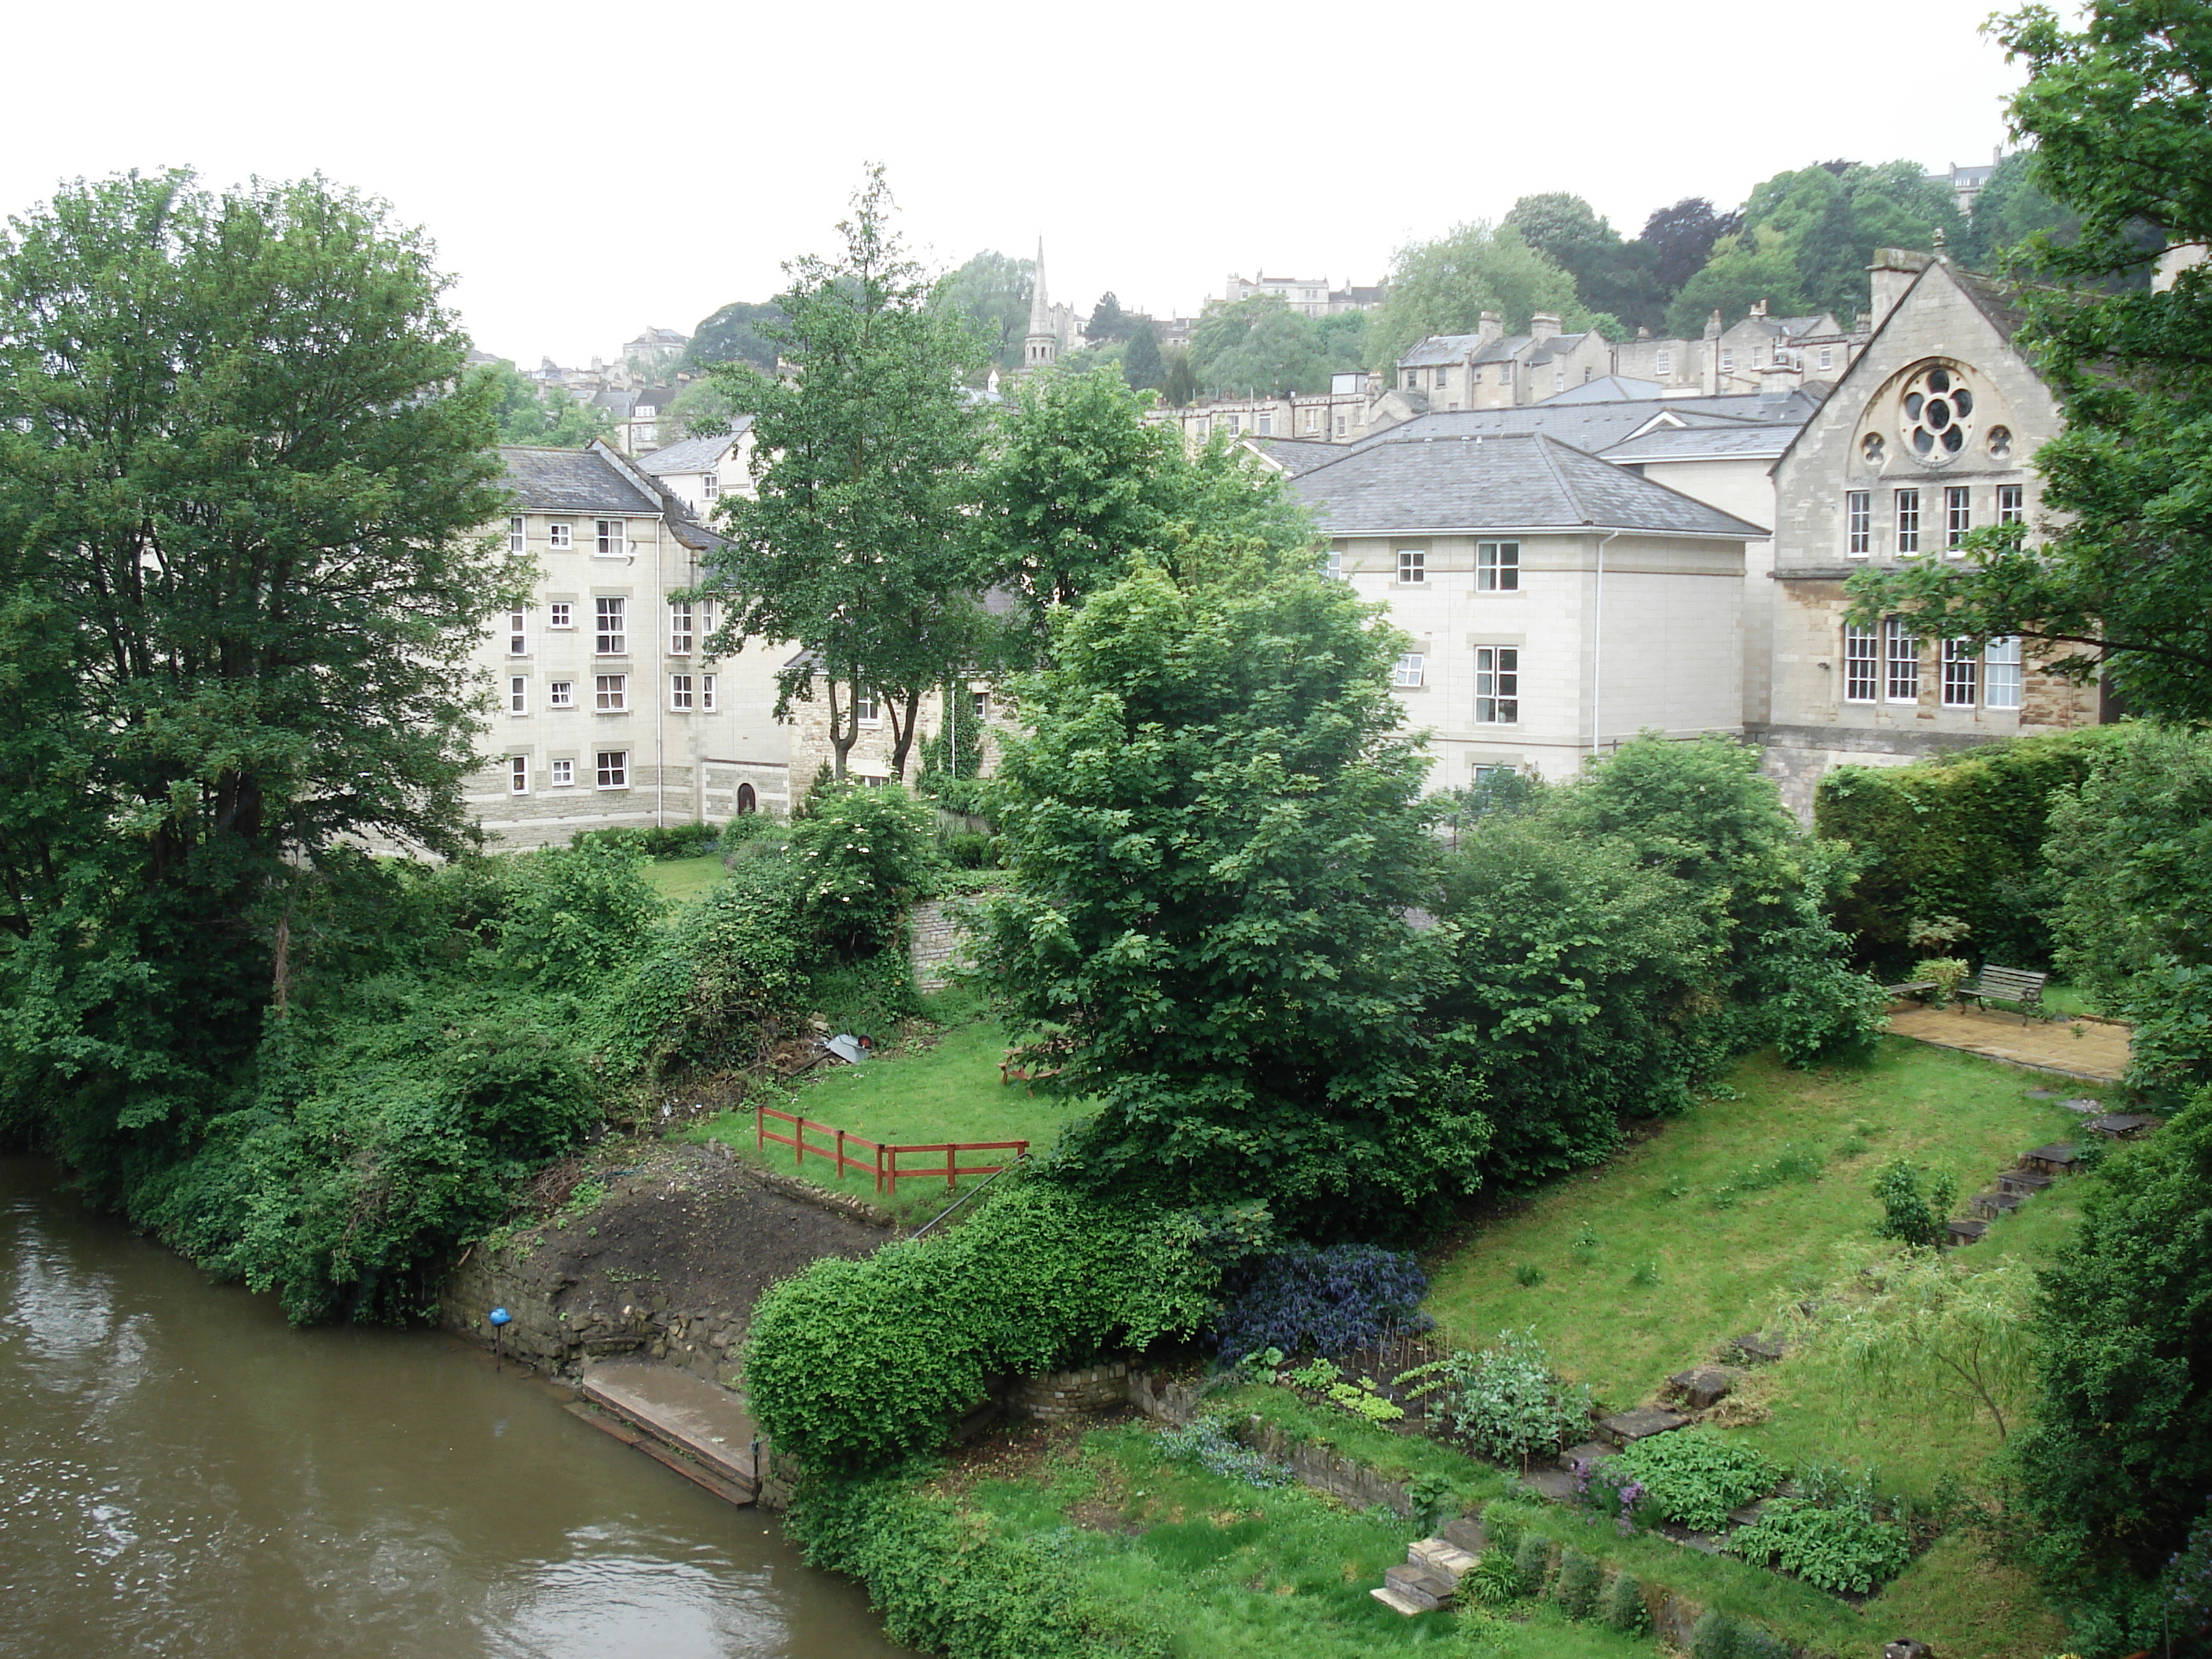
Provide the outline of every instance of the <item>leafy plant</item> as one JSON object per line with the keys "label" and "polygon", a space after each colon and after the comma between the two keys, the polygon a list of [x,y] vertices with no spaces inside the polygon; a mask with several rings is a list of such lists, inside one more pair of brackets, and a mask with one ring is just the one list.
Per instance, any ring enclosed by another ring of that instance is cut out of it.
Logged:
{"label": "leafy plant", "polygon": [[1727,1528],[1729,1512],[1774,1489],[1782,1472],[1753,1449],[1707,1431],[1690,1429],[1652,1436],[1633,1442],[1611,1462],[1643,1484],[1658,1516],[1701,1531],[1717,1532]]}
{"label": "leafy plant", "polygon": [[1373,1380],[1363,1377],[1356,1383],[1343,1381],[1331,1385],[1325,1392],[1331,1402],[1370,1423],[1380,1424],[1401,1420],[1406,1415],[1403,1408],[1380,1394]]}
{"label": "leafy plant", "polygon": [[1970,963],[1960,958],[1937,957],[1920,960],[1911,969],[1914,981],[1929,982],[1934,987],[1929,1000],[1936,1006],[1947,1006],[1954,1000],[1959,988],[1972,972]]}
{"label": "leafy plant", "polygon": [[1541,1269],[1533,1263],[1523,1262],[1516,1268],[1515,1279],[1522,1286],[1532,1288],[1542,1283],[1545,1276]]}
{"label": "leafy plant", "polygon": [[1800,1497],[1770,1498],[1755,1522],[1732,1532],[1724,1547],[1755,1564],[1775,1565],[1826,1590],[1868,1593],[1902,1571],[1911,1558],[1909,1541],[1904,1528],[1875,1517],[1870,1504],[1851,1501],[1829,1507]]}
{"label": "leafy plant", "polygon": [[1661,1284],[1661,1272],[1656,1261],[1646,1261],[1638,1264],[1631,1274],[1631,1283],[1638,1287],[1647,1288],[1654,1287]]}
{"label": "leafy plant", "polygon": [[1633,1575],[1625,1570],[1616,1572],[1607,1586],[1599,1607],[1599,1619],[1609,1627],[1630,1635],[1640,1635],[1650,1627],[1650,1612],[1643,1598],[1641,1584]]}
{"label": "leafy plant", "polygon": [[793,825],[789,855],[799,872],[799,915],[827,945],[849,959],[876,953],[899,938],[909,905],[927,888],[939,865],[931,811],[896,785],[882,787],[836,787],[811,797],[809,816]]}
{"label": "leafy plant", "polygon": [[1946,1236],[1948,1217],[1957,1194],[1956,1179],[1946,1172],[1927,1173],[1927,1188],[1923,1194],[1921,1171],[1901,1159],[1888,1165],[1878,1178],[1875,1190],[1884,1208],[1883,1219],[1875,1227],[1875,1236],[1923,1248],[1940,1246]]}
{"label": "leafy plant", "polygon": [[1504,1549],[1494,1547],[1485,1552],[1461,1579],[1458,1595],[1464,1603],[1481,1607],[1501,1607],[1524,1597],[1522,1577],[1513,1555]]}
{"label": "leafy plant", "polygon": [[1216,1352],[1243,1352],[1274,1346],[1290,1353],[1341,1354],[1373,1341],[1389,1326],[1418,1332],[1431,1323],[1419,1310],[1428,1280],[1412,1255],[1360,1244],[1340,1244],[1323,1248],[1299,1245],[1250,1260],[1231,1269],[1223,1280],[1220,1306],[1209,1326],[1208,1338]]}
{"label": "leafy plant", "polygon": [[1552,1541],[1535,1533],[1524,1533],[1514,1549],[1513,1562],[1522,1595],[1534,1598],[1542,1595],[1552,1573],[1553,1548]]}
{"label": "leafy plant", "polygon": [[1520,1516],[1499,1501],[1493,1500],[1484,1507],[1481,1518],[1485,1532],[1497,1547],[1510,1556],[1517,1547],[1525,1529]]}
{"label": "leafy plant", "polygon": [[1569,1617],[1579,1620],[1592,1618],[1597,1611],[1602,1586],[1601,1566],[1596,1559],[1571,1547],[1563,1552],[1553,1593],[1554,1599]]}
{"label": "leafy plant", "polygon": [[1561,1382],[1532,1329],[1522,1332],[1501,1331],[1492,1346],[1476,1353],[1463,1350],[1400,1376],[1399,1383],[1413,1383],[1408,1398],[1441,1395],[1443,1418],[1453,1431],[1467,1439],[1482,1454],[1501,1462],[1526,1462],[1539,1451],[1555,1450],[1589,1419],[1589,1390]]}
{"label": "leafy plant", "polygon": [[1594,1228],[1585,1223],[1577,1231],[1571,1242],[1571,1253],[1577,1262],[1586,1267],[1595,1263],[1599,1249],[1600,1240]]}
{"label": "leafy plant", "polygon": [[1202,1414],[1185,1425],[1161,1429],[1156,1437],[1164,1455],[1195,1463],[1212,1473],[1265,1489],[1288,1485],[1294,1478],[1287,1468],[1237,1441],[1222,1417]]}
{"label": "leafy plant", "polygon": [[1407,1493],[1416,1524],[1427,1530],[1449,1520],[1457,1506],[1458,1486],[1450,1477],[1434,1471],[1418,1474],[1407,1483]]}

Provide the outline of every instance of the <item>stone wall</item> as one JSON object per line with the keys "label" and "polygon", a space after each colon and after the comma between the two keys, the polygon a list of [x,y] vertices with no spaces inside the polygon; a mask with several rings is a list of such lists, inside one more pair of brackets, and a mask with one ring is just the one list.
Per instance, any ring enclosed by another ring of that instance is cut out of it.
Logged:
{"label": "stone wall", "polygon": [[1059,1423],[1127,1403],[1131,1396],[1127,1362],[1115,1361],[1081,1370],[1051,1373],[1012,1381],[1004,1390],[1003,1401],[1009,1411],[1038,1422]]}
{"label": "stone wall", "polygon": [[924,993],[941,989],[950,983],[950,970],[968,943],[972,931],[970,921],[960,900],[932,900],[915,905],[910,920],[910,958],[916,985]]}

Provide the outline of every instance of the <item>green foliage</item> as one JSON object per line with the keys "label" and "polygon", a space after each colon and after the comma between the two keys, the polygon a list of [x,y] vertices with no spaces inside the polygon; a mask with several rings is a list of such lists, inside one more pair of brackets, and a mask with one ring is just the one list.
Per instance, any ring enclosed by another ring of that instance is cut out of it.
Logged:
{"label": "green foliage", "polygon": [[471,390],[489,399],[500,442],[504,445],[578,448],[613,433],[613,416],[588,400],[580,400],[565,389],[530,380],[506,361],[473,365],[466,373]]}
{"label": "green foliage", "polygon": [[2183,1546],[2212,1486],[2212,1442],[2201,1431],[2212,1396],[2212,1323],[2206,1319],[2206,1297],[2212,1292],[2212,1091],[2206,1091],[2147,1142],[2120,1148],[2100,1170],[2076,1235],[2042,1276],[2038,1310],[2039,1400],[2032,1423],[2008,1447],[2026,1510],[2040,1530],[2036,1548],[2045,1574],[2064,1589],[2151,1579]]}
{"label": "green foliage", "polygon": [[2021,149],[2004,157],[1972,200],[1969,241],[1963,252],[1966,264],[1977,270],[1994,270],[2029,250],[2025,246],[2039,235],[2062,245],[2077,241],[2081,226],[2081,216],[2056,202],[2040,184],[2038,155],[2032,149]]}
{"label": "green foliage", "polygon": [[1577,297],[1572,276],[1534,248],[1510,223],[1493,228],[1480,222],[1459,225],[1435,241],[1411,243],[1395,252],[1387,280],[1389,291],[1382,308],[1370,317],[1364,340],[1369,368],[1390,370],[1407,349],[1427,335],[1474,333],[1486,310],[1500,313],[1509,331],[1526,331],[1531,315],[1540,311],[1558,314],[1570,331],[1588,325],[1592,315]]}
{"label": "green foliage", "polygon": [[941,281],[933,291],[932,304],[960,320],[981,337],[990,361],[1004,370],[1021,368],[1023,343],[1029,322],[1035,262],[990,251],[977,253]]}
{"label": "green foliage", "polygon": [[782,306],[773,301],[763,302],[731,302],[696,324],[684,356],[684,367],[697,373],[719,363],[744,363],[763,374],[773,374],[776,368],[776,343],[763,327],[782,324],[786,319]]}
{"label": "green foliage", "polygon": [[1901,970],[1920,947],[1913,924],[1946,916],[1964,926],[1942,942],[1964,942],[1967,954],[2008,966],[2041,969],[2051,962],[2051,912],[2055,900],[2042,856],[2055,807],[2085,779],[2113,743],[2128,741],[2130,728],[2096,728],[2004,741],[1900,768],[1835,768],[1823,776],[1815,793],[1815,834],[1850,845],[1858,862],[1857,879],[1836,900],[1836,922],[1854,938],[1858,957],[1885,975]]}
{"label": "green foliage", "polygon": [[1237,1441],[1226,1420],[1217,1413],[1196,1417],[1186,1425],[1162,1428],[1156,1437],[1163,1455],[1194,1463],[1212,1473],[1265,1489],[1289,1485],[1294,1479],[1288,1468]]}
{"label": "green foliage", "polygon": [[1522,1534],[1514,1548],[1513,1563],[1522,1596],[1533,1598],[1543,1595],[1553,1570],[1553,1546],[1551,1540],[1530,1531]]}
{"label": "green foliage", "polygon": [[1910,1545],[1904,1528],[1876,1517],[1866,1504],[1823,1506],[1802,1498],[1777,1497],[1765,1504],[1757,1521],[1732,1533],[1725,1544],[1729,1551],[1754,1563],[1776,1566],[1826,1590],[1869,1594],[1902,1571],[1910,1560]]}
{"label": "green foliage", "polygon": [[[1804,303],[1811,311],[1831,313],[1846,325],[1869,304],[1867,269],[1877,246],[1930,249],[1939,230],[1954,249],[1966,245],[1967,228],[1948,179],[1933,176],[1916,160],[1879,164],[1828,163],[1782,173],[1754,187],[1742,209],[1742,222],[1754,232],[1777,236],[1790,253]],[[1769,308],[1780,315],[1778,297]],[[1723,313],[1731,322],[1741,313]]]}
{"label": "green foliage", "polygon": [[1750,1659],[1739,1647],[1738,1638],[1741,1625],[1717,1609],[1707,1609],[1697,1620],[1691,1633],[1690,1651],[1692,1659]]}
{"label": "green foliage", "polygon": [[811,797],[809,815],[791,827],[789,855],[799,875],[799,916],[824,945],[848,961],[878,952],[902,937],[906,914],[914,899],[927,890],[939,864],[930,810],[896,784],[880,787],[842,786]]}
{"label": "green foliage", "polygon": [[646,861],[641,854],[619,843],[582,841],[569,848],[547,848],[520,855],[504,866],[509,896],[501,935],[502,957],[512,972],[528,979],[579,990],[594,986],[627,957],[660,916],[665,905],[640,873]]}
{"label": "green foliage", "polygon": [[279,980],[277,943],[306,893],[366,842],[460,853],[472,842],[463,782],[477,765],[477,691],[468,664],[487,617],[526,573],[477,532],[504,511],[489,386],[464,378],[465,350],[422,237],[391,223],[384,204],[315,179],[210,192],[185,172],[70,184],[0,234],[0,987],[7,1083],[0,1115],[64,1151],[98,1199],[189,1148],[198,1127],[243,1090]]}
{"label": "green foliage", "polygon": [[1498,1549],[1510,1556],[1516,1553],[1525,1529],[1516,1512],[1501,1502],[1494,1500],[1484,1506],[1481,1519],[1486,1534]]}
{"label": "green foliage", "polygon": [[722,838],[714,823],[702,822],[641,827],[616,827],[577,832],[571,844],[606,844],[630,848],[650,860],[696,858],[717,851]]}
{"label": "green foliage", "polygon": [[1602,1571],[1599,1560],[1570,1547],[1564,1551],[1552,1595],[1569,1617],[1586,1620],[1597,1613],[1602,1586]]}
{"label": "green foliage", "polygon": [[[1931,1249],[1945,1243],[1950,1212],[1957,1195],[1957,1180],[1947,1172],[1925,1172],[1900,1159],[1883,1168],[1874,1189],[1883,1207],[1883,1218],[1874,1228],[1875,1237]],[[1924,1193],[1922,1185],[1923,1172],[1928,1182]]]}
{"label": "green foliage", "polygon": [[946,786],[978,781],[984,751],[987,722],[981,714],[977,695],[964,683],[956,682],[940,690],[940,696],[950,707],[948,723],[924,742],[916,788],[920,793],[936,795],[949,811],[965,811],[973,809],[945,798]]}
{"label": "green foliage", "polygon": [[813,1566],[859,1577],[884,1617],[886,1634],[902,1646],[955,1659],[1166,1659],[1169,1646],[1161,1636],[1082,1588],[1064,1556],[1047,1540],[1019,1535],[908,1485],[890,1480],[816,1481],[803,1486],[786,1524]]}
{"label": "green foliage", "polygon": [[980,955],[1020,1022],[1056,1033],[1054,1092],[1094,1102],[1097,1115],[1073,1130],[1060,1156],[1072,1177],[1119,1190],[1151,1189],[1175,1206],[1262,1197],[1286,1224],[1328,1229],[1389,1216],[1473,1184],[1485,1128],[1463,1085],[1409,1045],[1436,949],[1407,927],[1430,845],[1418,796],[1423,759],[1402,736],[1388,676],[1397,647],[1342,584],[1296,567],[1187,587],[1145,568],[1054,623],[1054,663],[1020,690],[1028,732],[1007,734],[997,801],[1012,890],[988,904]]}
{"label": "green foliage", "polygon": [[1943,1006],[1952,1003],[1960,987],[1972,973],[1972,964],[1961,957],[1925,958],[1915,963],[1911,971],[1913,982],[1924,982],[1934,987],[1928,999],[1933,1006]]}
{"label": "green foliage", "polygon": [[1057,1186],[1030,1180],[992,1197],[974,1220],[946,1235],[890,1244],[864,1260],[823,1259],[769,1290],[756,1306],[744,1369],[754,1416],[778,1446],[814,1469],[849,1474],[890,1468],[941,1444],[961,1413],[982,1399],[988,1376],[1032,1374],[1087,1359],[1117,1344],[1141,1347],[1160,1335],[1191,1332],[1207,1313],[1212,1270],[1180,1247],[1167,1216],[1130,1202],[1086,1198]]}
{"label": "green foliage", "polygon": [[1414,1383],[1407,1397],[1441,1395],[1442,1416],[1452,1432],[1466,1439],[1481,1455],[1525,1468],[1535,1455],[1557,1449],[1587,1423],[1589,1413],[1589,1391],[1559,1378],[1532,1329],[1525,1332],[1501,1331],[1492,1346],[1479,1352],[1456,1351],[1446,1358],[1407,1371],[1397,1381]]}
{"label": "green foliage", "polygon": [[1519,198],[1501,222],[1519,232],[1530,247],[1565,268],[1574,279],[1578,298],[1595,312],[1610,314],[1627,330],[1660,326],[1666,296],[1653,268],[1649,248],[1641,242],[1627,242],[1580,197],[1558,192]]}
{"label": "green foliage", "polygon": [[1724,325],[1741,319],[1758,301],[1766,301],[1773,315],[1802,315],[1808,304],[1795,256],[1780,231],[1759,226],[1719,239],[1707,264],[1686,283],[1668,306],[1666,331],[1673,337],[1701,338],[1711,313],[1719,311]]}
{"label": "green foliage", "polygon": [[1618,1468],[1640,1480],[1656,1514],[1700,1531],[1718,1532],[1727,1528],[1729,1512],[1773,1490],[1783,1473],[1751,1447],[1702,1429],[1683,1429],[1634,1441],[1613,1461]]}
{"label": "green foliage", "polygon": [[1199,389],[1222,396],[1328,392],[1332,374],[1360,369],[1368,319],[1364,312],[1309,318],[1274,295],[1257,295],[1237,302],[1210,302],[1193,332],[1189,366]]}
{"label": "green foliage", "polygon": [[1640,1583],[1632,1573],[1625,1570],[1617,1571],[1607,1583],[1599,1606],[1598,1619],[1611,1628],[1630,1635],[1642,1635],[1650,1628],[1650,1614],[1644,1599]]}
{"label": "green foliage", "polygon": [[1459,1598],[1466,1604],[1487,1609],[1504,1607],[1524,1596],[1522,1576],[1512,1554],[1500,1548],[1486,1551],[1462,1577],[1459,1589]]}

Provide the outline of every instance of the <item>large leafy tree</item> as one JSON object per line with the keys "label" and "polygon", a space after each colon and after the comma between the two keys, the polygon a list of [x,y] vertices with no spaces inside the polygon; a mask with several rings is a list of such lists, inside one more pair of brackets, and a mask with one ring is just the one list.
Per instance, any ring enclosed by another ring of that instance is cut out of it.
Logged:
{"label": "large leafy tree", "polygon": [[[1940,230],[1954,247],[1965,247],[1968,230],[1948,182],[1929,175],[1917,161],[1895,161],[1875,165],[1836,160],[1778,174],[1753,188],[1741,213],[1743,226],[1778,236],[1795,267],[1789,307],[1832,312],[1846,325],[1869,303],[1867,266],[1876,246],[1930,247]],[[1741,313],[1717,300],[1732,323]],[[1772,307],[1783,311],[1783,296],[1775,295]]]}
{"label": "large leafy tree", "polygon": [[783,319],[781,305],[771,300],[764,302],[733,302],[721,307],[697,325],[684,356],[684,366],[699,372],[718,363],[745,362],[766,374],[775,370],[775,343],[763,331],[763,326]]}
{"label": "large leafy tree", "polygon": [[835,260],[808,255],[788,266],[793,285],[780,299],[787,320],[762,325],[790,368],[789,379],[772,380],[738,363],[711,370],[735,414],[752,416],[754,496],[725,495],[719,519],[729,544],[710,556],[710,589],[728,600],[716,648],[734,653],[750,641],[796,641],[801,652],[779,672],[778,716],[823,691],[838,776],[858,738],[861,699],[878,697],[893,731],[893,769],[902,775],[925,696],[982,647],[980,553],[969,513],[983,428],[961,383],[983,367],[986,346],[963,313],[939,299],[890,226],[891,199],[880,169],[873,169],[839,228],[845,247]]}
{"label": "large leafy tree", "polygon": [[1532,247],[1516,228],[1474,222],[1459,226],[1436,240],[1404,246],[1394,257],[1385,301],[1365,330],[1368,366],[1378,368],[1392,367],[1409,347],[1430,334],[1474,333],[1486,310],[1499,313],[1508,331],[1525,330],[1533,313],[1541,311],[1560,315],[1569,328],[1582,328],[1597,320],[1577,295],[1574,279],[1565,269]]}
{"label": "large leafy tree", "polygon": [[503,360],[475,365],[468,371],[470,381],[482,384],[489,392],[499,442],[508,445],[578,447],[611,433],[614,422],[607,412],[589,402],[573,398],[566,390],[532,380]]}
{"label": "large leafy tree", "polygon": [[1520,198],[1501,222],[1518,231],[1530,246],[1565,268],[1574,279],[1579,298],[1591,311],[1614,315],[1626,329],[1661,325],[1666,297],[1642,244],[1628,242],[1583,198],[1563,191]]}
{"label": "large leafy tree", "polygon": [[2212,15],[2161,0],[2102,0],[2075,30],[2039,6],[2002,19],[1999,38],[2032,74],[2011,107],[2014,128],[2037,143],[2033,181],[2081,222],[2070,246],[2047,232],[2033,239],[2023,265],[2057,280],[2023,289],[2032,322],[2021,337],[2065,404],[2067,428],[2034,458],[2045,479],[2043,524],[1978,532],[1969,557],[1899,573],[1864,573],[1852,586],[1863,607],[1920,610],[1937,633],[1969,636],[2019,635],[2047,642],[2057,672],[2086,680],[2103,674],[2128,705],[2141,712],[2195,720],[2212,714],[2212,267],[2189,268],[2165,291],[2112,292],[2118,279],[2148,264],[2143,226],[2176,246],[2212,241]]}
{"label": "large leafy tree", "polygon": [[1274,295],[1256,295],[1241,301],[1209,305],[1194,332],[1190,364],[1200,386],[1227,395],[1322,392],[1328,390],[1332,373],[1359,368],[1364,313],[1316,319],[1306,317]]}
{"label": "large leafy tree", "polygon": [[1033,281],[1033,262],[988,250],[977,253],[949,275],[938,290],[938,303],[970,321],[984,335],[988,360],[1002,368],[1018,368],[1029,320]]}
{"label": "large leafy tree", "polygon": [[1668,332],[1675,337],[1693,338],[1702,336],[1711,313],[1717,310],[1725,324],[1741,319],[1753,304],[1765,300],[1774,315],[1796,314],[1805,301],[1796,260],[1782,234],[1769,227],[1759,227],[1720,240],[1709,262],[1690,278],[1669,305],[1666,322]]}
{"label": "large leafy tree", "polygon": [[70,185],[0,236],[0,1055],[10,1112],[32,1120],[105,1192],[176,1152],[211,1104],[239,1082],[271,1001],[283,1001],[292,895],[362,839],[456,853],[469,842],[461,784],[473,765],[478,701],[465,661],[495,603],[522,586],[522,573],[474,532],[502,512],[489,381],[464,377],[467,342],[438,299],[444,285],[419,234],[392,225],[383,205],[315,179],[211,192],[184,172]]}
{"label": "large leafy tree", "polygon": [[1719,213],[1708,198],[1687,198],[1651,213],[1633,246],[1664,294],[1671,298],[1706,262],[1718,240],[1741,228],[1737,215]]}

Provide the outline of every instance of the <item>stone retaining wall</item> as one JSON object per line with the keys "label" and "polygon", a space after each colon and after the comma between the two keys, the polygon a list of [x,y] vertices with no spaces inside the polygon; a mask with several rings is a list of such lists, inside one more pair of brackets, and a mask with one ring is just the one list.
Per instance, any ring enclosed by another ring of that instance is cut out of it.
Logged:
{"label": "stone retaining wall", "polygon": [[967,943],[972,930],[963,906],[959,900],[932,900],[915,904],[911,914],[909,956],[916,986],[925,993],[942,989],[951,982],[950,970]]}
{"label": "stone retaining wall", "polygon": [[1131,1395],[1127,1362],[1116,1361],[1081,1370],[1051,1373],[1012,1381],[1002,1395],[1006,1409],[1038,1422],[1058,1423],[1127,1403]]}

